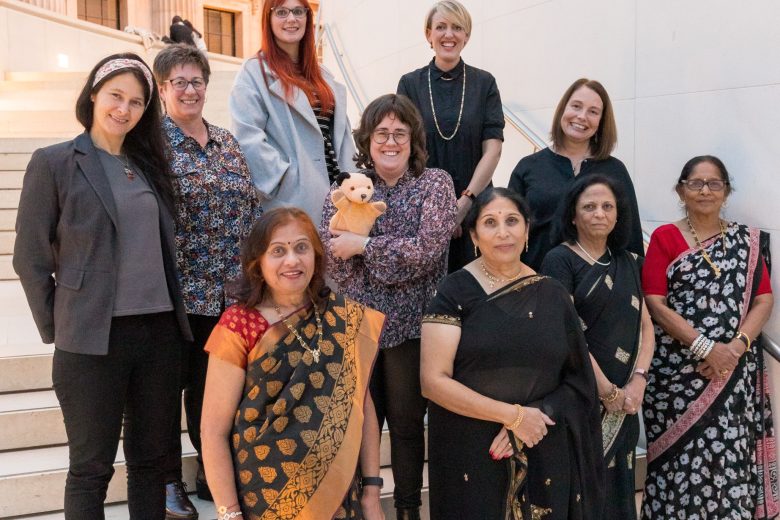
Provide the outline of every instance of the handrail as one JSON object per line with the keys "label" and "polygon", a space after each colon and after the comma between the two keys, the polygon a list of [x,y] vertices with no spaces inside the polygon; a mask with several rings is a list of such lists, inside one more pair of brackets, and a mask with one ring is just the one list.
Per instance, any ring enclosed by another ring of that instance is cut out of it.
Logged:
{"label": "handrail", "polygon": [[534,146],[536,151],[546,148],[548,144],[516,115],[506,104],[502,104],[503,111],[506,121],[518,131]]}
{"label": "handrail", "polygon": [[330,24],[326,23],[323,26],[325,35],[331,47],[338,66],[341,72],[347,87],[358,108],[359,114],[364,111],[365,105],[358,92],[355,86],[352,78],[348,71],[343,59],[343,55],[334,38]]}

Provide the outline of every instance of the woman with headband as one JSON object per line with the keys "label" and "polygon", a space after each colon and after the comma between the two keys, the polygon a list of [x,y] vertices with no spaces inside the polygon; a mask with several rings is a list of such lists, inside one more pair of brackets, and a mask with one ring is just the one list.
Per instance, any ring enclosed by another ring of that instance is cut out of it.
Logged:
{"label": "woman with headband", "polygon": [[71,141],[36,150],[27,166],[18,211],[13,265],[20,278],[42,340],[55,345],[52,376],[54,389],[63,413],[68,440],[70,467],[65,485],[65,519],[104,519],[103,506],[123,425],[123,445],[128,477],[128,505],[131,518],[163,518],[165,506],[162,466],[177,405],[179,360],[182,339],[192,339],[176,279],[172,207],[172,188],[163,146],[159,96],[149,68],[136,54],[124,53],[103,58],[92,70],[76,104],[76,116],[86,131]]}

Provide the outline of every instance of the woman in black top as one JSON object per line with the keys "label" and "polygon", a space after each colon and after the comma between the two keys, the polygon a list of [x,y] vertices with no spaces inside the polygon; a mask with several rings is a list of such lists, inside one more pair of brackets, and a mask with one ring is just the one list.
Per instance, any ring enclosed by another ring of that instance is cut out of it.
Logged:
{"label": "woman in black top", "polygon": [[530,236],[529,245],[524,261],[534,269],[539,269],[546,253],[553,247],[555,214],[561,201],[578,174],[599,173],[619,183],[628,198],[629,211],[620,218],[630,218],[630,231],[627,250],[644,256],[641,226],[636,196],[631,179],[623,163],[610,155],[617,141],[617,133],[613,109],[607,92],[598,81],[580,78],[569,87],[561,99],[554,114],[551,133],[552,146],[521,159],[511,174],[508,188],[521,194],[528,202],[531,208],[533,225]]}
{"label": "woman in black top", "polygon": [[455,0],[445,0],[435,4],[427,14],[425,34],[436,55],[428,65],[404,75],[399,82],[397,93],[409,97],[421,112],[426,131],[428,158],[427,167],[444,169],[452,176],[458,201],[457,224],[450,247],[449,260],[449,272],[453,272],[474,259],[473,245],[467,233],[462,233],[461,224],[476,195],[489,186],[501,153],[504,122],[501,100],[494,77],[489,73],[465,64],[460,56],[471,34],[471,18],[465,7]]}

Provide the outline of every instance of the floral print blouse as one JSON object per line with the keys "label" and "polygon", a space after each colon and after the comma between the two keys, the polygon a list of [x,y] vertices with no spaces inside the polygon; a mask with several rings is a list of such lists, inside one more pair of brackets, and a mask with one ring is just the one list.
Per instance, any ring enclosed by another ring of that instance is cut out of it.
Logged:
{"label": "floral print blouse", "polygon": [[[380,348],[389,348],[400,344],[407,340],[420,337],[421,318],[440,281],[447,272],[447,254],[450,238],[455,226],[456,202],[452,179],[443,169],[427,168],[418,178],[408,170],[395,185],[389,188],[377,174],[373,201],[384,201],[387,205],[387,211],[378,218],[370,234],[371,239],[363,254],[354,256],[345,261],[334,257],[330,249],[329,223],[336,210],[329,196],[325,202],[320,230],[326,250],[329,276],[338,286],[339,292],[386,315],[385,328],[380,340]],[[334,184],[330,190],[339,188]]]}
{"label": "floral print blouse", "polygon": [[236,140],[227,130],[210,124],[205,121],[209,140],[203,148],[194,138],[186,136],[170,117],[166,116],[163,122],[164,130],[170,144],[170,164],[173,175],[176,206],[176,254],[179,280],[187,313],[218,317],[226,306],[225,284],[240,274],[240,242],[250,231],[254,221],[262,212],[247,164]]}

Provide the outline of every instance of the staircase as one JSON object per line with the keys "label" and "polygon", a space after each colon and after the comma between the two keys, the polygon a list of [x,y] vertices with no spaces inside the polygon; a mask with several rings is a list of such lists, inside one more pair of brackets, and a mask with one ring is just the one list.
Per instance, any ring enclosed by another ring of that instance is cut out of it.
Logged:
{"label": "staircase", "polygon": [[[67,441],[61,412],[51,386],[52,345],[42,344],[28,307],[23,291],[11,264],[15,236],[14,227],[25,167],[35,149],[69,139],[83,131],[74,116],[75,101],[87,76],[87,72],[9,72],[0,83],[0,518],[62,519],[63,495],[68,463]],[[228,97],[235,72],[218,71],[211,74],[205,116],[210,123],[229,128]],[[126,503],[126,475],[121,443],[115,463],[115,473],[108,490],[106,517],[110,520],[124,520],[128,518]],[[385,482],[382,502],[388,517],[393,517],[392,498],[393,481],[391,472],[388,434],[384,430],[382,439],[381,474]],[[183,474],[189,489],[194,490],[195,455],[183,422],[182,426]],[[210,520],[216,517],[213,503],[196,500],[193,493],[192,497],[202,519]],[[423,518],[427,518],[427,474],[424,492]]]}

